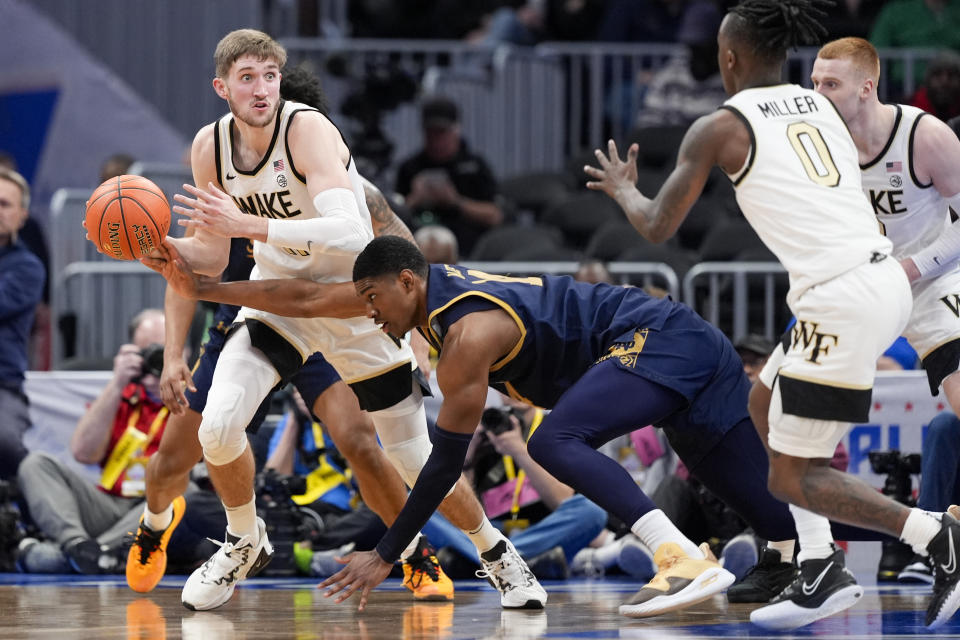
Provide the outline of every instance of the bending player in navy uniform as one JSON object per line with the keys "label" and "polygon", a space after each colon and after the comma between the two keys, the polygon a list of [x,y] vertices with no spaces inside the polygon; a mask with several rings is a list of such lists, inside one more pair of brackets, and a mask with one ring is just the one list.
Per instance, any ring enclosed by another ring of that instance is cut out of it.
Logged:
{"label": "bending player in navy uniform", "polygon": [[[920,355],[933,396],[942,387],[955,414],[960,410],[960,376],[955,375],[960,364],[960,308],[957,303],[960,292],[960,270],[956,267],[960,249],[960,225],[951,224],[950,209],[960,210],[960,142],[946,124],[914,106],[880,103],[876,90],[880,75],[879,55],[867,40],[850,37],[830,42],[820,49],[810,78],[816,91],[830,98],[847,124],[857,149],[863,187],[883,232],[893,243],[892,256],[901,262],[912,282],[913,310],[903,334]],[[766,431],[765,418],[775,378],[786,353],[781,344],[768,361],[751,395],[758,411],[754,418],[760,429]],[[758,584],[766,581],[767,575],[783,576],[793,552],[794,540],[770,542],[774,554],[766,554],[767,564],[758,566],[749,582]],[[728,592],[728,596],[741,586],[737,585]],[[926,565],[927,561],[918,557],[916,561]]]}
{"label": "bending player in navy uniform", "polygon": [[[174,211],[188,217],[180,223],[196,231],[191,238],[170,239],[199,273],[215,275],[224,269],[231,236],[254,239],[254,268],[250,279],[304,277],[318,282],[348,282],[354,257],[373,235],[362,183],[350,151],[334,125],[316,109],[279,98],[280,72],[287,55],[281,46],[262,32],[240,29],[225,36],[217,46],[214,90],[229,103],[230,112],[199,131],[193,142],[191,163],[196,187],[183,185],[190,197],[178,194]],[[352,300],[327,317],[284,317],[243,306],[236,315],[241,325],[228,336],[213,374],[198,433],[210,477],[224,505],[228,523],[227,541],[213,557],[189,577],[181,594],[184,605],[192,609],[214,609],[229,600],[238,582],[259,569],[269,558],[271,549],[263,521],[256,516],[253,494],[253,459],[243,430],[271,388],[294,374],[310,354],[320,351],[356,395],[360,407],[369,413],[386,456],[408,484],[412,485],[430,449],[420,383],[415,379],[413,355],[408,344],[385,337],[368,318],[358,317]],[[500,563],[490,570],[498,574],[502,602],[505,607],[542,606],[547,596],[517,554],[490,554],[504,536],[490,524],[469,487],[463,482],[451,491],[444,514],[476,543],[482,560]]]}
{"label": "bending player in navy uniform", "polygon": [[960,572],[954,560],[960,544],[960,524],[947,514],[932,514],[898,504],[854,477],[828,467],[835,447],[851,423],[867,420],[876,360],[904,329],[912,307],[909,280],[897,261],[891,258],[892,244],[879,233],[873,212],[861,189],[856,147],[834,105],[820,94],[780,81],[787,47],[813,42],[825,31],[816,21],[818,0],[744,0],[726,15],[718,35],[720,71],[730,99],[718,111],[695,121],[682,141],[676,167],[654,199],[645,198],[635,187],[637,146],[630,147],[626,164],[619,159],[614,142],[609,142],[609,158],[597,150],[601,169],[587,167],[591,188],[603,190],[621,205],[633,225],[647,239],[660,242],[672,236],[701,192],[712,166],[717,165],[733,180],[740,209],[761,238],[786,267],[791,284],[787,302],[797,319],[789,349],[779,369],[769,410],[770,490],[791,505],[801,549],[799,575],[772,603],[751,613],[751,620],[761,626],[778,629],[794,628],[851,607],[863,593],[834,544],[827,517],[898,537],[919,552],[928,553],[942,566],[925,621],[935,627],[950,618],[960,604]]}
{"label": "bending player in navy uniform", "polygon": [[[689,309],[668,301],[655,301],[639,291],[601,285],[598,293],[579,283],[569,297],[589,321],[563,322],[554,315],[559,306],[553,298],[542,301],[530,292],[547,295],[546,288],[535,284],[565,279],[507,278],[440,264],[428,283],[451,291],[458,296],[451,322],[465,309],[464,326],[472,322],[471,310],[510,287],[528,290],[516,314],[507,302],[495,312],[511,321],[529,323],[539,331],[520,329],[531,346],[517,355],[517,361],[491,375],[486,369],[470,370],[486,384],[525,369],[532,376],[545,376],[551,393],[538,401],[548,407],[565,388],[576,385],[579,372],[599,359],[608,370],[617,361],[635,376],[622,376],[622,384],[636,386],[625,393],[618,387],[595,400],[570,400],[574,407],[587,401],[582,425],[605,420],[610,407],[658,385],[640,379],[643,374],[690,394],[697,385],[705,385],[693,402],[697,408],[678,412],[662,423],[674,448],[691,472],[710,490],[737,511],[760,536],[775,540],[796,536],[788,506],[772,496],[766,488],[767,456],[746,411],[749,382],[728,341]],[[604,465],[605,473],[579,473],[580,466],[565,468],[568,479],[589,498],[600,493],[602,504],[621,518],[635,517],[637,534],[658,553],[662,571],[622,611],[628,616],[647,617],[692,604],[705,596],[696,587],[718,573],[702,551],[678,532],[660,510],[655,510],[618,465],[601,456],[591,463]],[[174,247],[160,247],[167,259],[152,263],[182,296],[263,307],[274,313],[321,316],[336,312],[346,291],[343,284],[321,284],[294,279],[220,284],[200,282],[176,256]],[[611,340],[609,323],[642,322],[634,306],[669,316],[670,327],[652,331],[632,329],[605,351],[603,345]],[[442,367],[438,371],[441,388],[452,384],[458,390],[462,381],[444,382],[450,368],[461,362],[457,342],[448,337],[440,351]],[[616,413],[617,424],[602,422],[599,428],[630,431],[645,419],[630,402]],[[408,242],[387,236],[373,241],[377,251],[408,253],[413,261],[424,260]],[[851,540],[876,540],[882,536],[876,532],[833,523],[836,538]],[[611,321],[590,309],[602,300],[616,300],[625,295],[630,304],[600,306],[603,314],[623,312],[625,320]],[[588,345],[571,368],[557,362],[558,354],[569,354],[569,343]],[[587,441],[578,445],[587,450],[603,441],[586,426],[572,434]],[[565,452],[553,461],[559,465],[583,459],[584,451]],[[367,578],[366,567],[357,570],[364,581],[356,587],[366,592],[380,580]],[[399,331],[402,326],[378,315],[387,331]],[[437,301],[429,297],[409,302],[419,309]],[[513,380],[495,384],[501,390],[519,389]],[[590,386],[575,393],[570,389],[571,398],[594,394]],[[496,357],[498,346],[484,344],[479,348]],[[636,369],[633,352],[643,357],[643,369]],[[380,556],[366,558],[377,569]],[[617,486],[614,499],[611,505],[609,486]],[[567,333],[553,328],[552,322],[567,327]],[[540,450],[550,452],[554,446],[541,443]],[[585,487],[595,475],[603,480]],[[678,395],[674,398],[682,405],[687,396]],[[530,354],[533,349],[541,349],[546,355]],[[680,370],[689,380],[678,382]],[[530,400],[540,396],[519,392]],[[516,303],[516,294],[503,298]],[[650,365],[664,369],[662,376]],[[436,317],[448,318],[442,310]]]}

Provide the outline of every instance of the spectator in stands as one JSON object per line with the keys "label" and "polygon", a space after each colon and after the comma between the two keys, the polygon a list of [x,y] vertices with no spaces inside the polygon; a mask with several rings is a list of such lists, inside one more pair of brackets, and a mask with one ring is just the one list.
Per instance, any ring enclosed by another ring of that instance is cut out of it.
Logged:
{"label": "spectator in stands", "polygon": [[497,183],[487,162],[480,156],[472,152],[461,136],[458,108],[454,102],[445,97],[436,97],[425,102],[422,107],[422,122],[425,147],[399,165],[396,191],[405,197],[405,205],[411,210],[418,225],[438,223],[450,228],[456,236],[461,253],[468,255],[480,235],[485,231],[502,223],[503,213],[497,201]]}
{"label": "spectator in stands", "polygon": [[686,0],[608,0],[598,33],[598,40],[613,42],[675,42],[677,33],[686,5]]}
{"label": "spectator in stands", "polygon": [[429,263],[455,264],[459,262],[459,252],[457,240],[452,231],[440,225],[427,225],[419,229],[414,235],[415,241]]}
{"label": "spectator in stands", "polygon": [[0,479],[15,478],[20,463],[28,455],[22,438],[29,425],[28,404],[23,385],[28,364],[28,342],[36,308],[41,299],[46,271],[41,261],[19,240],[19,232],[27,219],[30,201],[30,187],[21,175],[9,169],[0,169]]}
{"label": "spectator in stands", "polygon": [[[960,4],[954,0],[895,0],[885,5],[877,17],[869,38],[870,42],[877,48],[888,47],[918,47],[922,48],[937,47],[960,50]],[[890,66],[888,77],[894,96],[898,95],[904,74],[903,65],[898,63]],[[920,79],[924,73],[924,64],[917,62],[914,68],[914,77]]]}
{"label": "spectator in stands", "polygon": [[636,121],[637,127],[676,126],[688,126],[699,117],[713,111],[727,99],[717,63],[717,35],[722,16],[715,3],[705,0],[699,0],[688,7],[684,13],[677,35],[677,40],[686,46],[686,55],[675,57],[653,76],[646,91],[644,105],[638,114]]}
{"label": "spectator in stands", "polygon": [[107,158],[100,167],[99,178],[101,183],[111,178],[127,174],[135,161],[131,155],[124,153],[115,153]]}
{"label": "spectator in stands", "polygon": [[[31,452],[19,467],[18,482],[30,513],[41,532],[60,548],[69,566],[79,573],[94,574],[120,567],[119,550],[128,533],[136,531],[141,514],[146,459],[158,448],[168,414],[160,399],[159,388],[164,332],[164,313],[157,309],[147,309],[136,315],[130,326],[129,343],[121,346],[114,357],[113,377],[81,418],[71,439],[70,448],[75,460],[82,464],[97,464],[100,469],[100,481],[94,485],[63,462],[45,453]],[[184,498],[178,498],[175,508],[181,518],[184,509]],[[29,557],[22,561],[29,568]]]}
{"label": "spectator in stands", "polygon": [[[29,369],[49,370],[51,355],[50,289],[50,277],[44,279],[42,300],[36,304],[28,349]],[[50,261],[44,229],[36,219],[28,215],[18,234],[19,241],[40,259],[46,274],[50,273]],[[0,149],[0,169],[7,169],[18,172],[17,161],[13,154]]]}
{"label": "spectator in stands", "polygon": [[844,37],[857,37],[868,38],[871,29],[886,0],[839,0],[831,7],[825,7],[826,17],[822,20],[822,24],[827,30],[827,35],[823,40],[828,41]]}
{"label": "spectator in stands", "polygon": [[[927,66],[923,84],[919,87],[910,100],[910,104],[920,108],[934,115],[945,122],[956,116],[960,115],[960,54],[949,50],[943,50]],[[960,30],[960,23],[956,26]]]}
{"label": "spectator in stands", "polygon": [[755,382],[774,348],[774,342],[758,334],[749,334],[735,342],[735,348],[743,363],[744,370],[751,384]]}
{"label": "spectator in stands", "polygon": [[594,259],[588,259],[580,262],[578,269],[574,275],[574,279],[578,281],[594,284],[604,282],[602,283],[614,284],[613,279],[606,266],[602,261]]}
{"label": "spectator in stands", "polygon": [[[604,510],[551,475],[532,459],[527,451],[526,441],[539,426],[545,414],[543,410],[501,395],[504,407],[487,408],[470,445],[464,468],[467,476],[481,500],[486,514],[493,524],[504,531],[534,573],[539,579],[562,579],[569,575],[569,561],[602,532],[608,517]],[[465,574],[462,564],[452,560],[448,553],[441,556],[446,569],[455,576]],[[480,566],[473,555],[467,559],[462,556],[457,560],[470,562],[470,572]]]}

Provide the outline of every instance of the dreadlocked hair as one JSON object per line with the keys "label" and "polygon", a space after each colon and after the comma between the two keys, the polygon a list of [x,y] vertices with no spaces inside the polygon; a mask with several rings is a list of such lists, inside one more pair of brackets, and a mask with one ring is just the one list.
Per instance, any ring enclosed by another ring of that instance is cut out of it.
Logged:
{"label": "dreadlocked hair", "polygon": [[802,45],[817,45],[829,32],[818,22],[827,15],[825,9],[834,5],[833,0],[743,0],[729,11],[740,19],[740,27],[745,40],[753,45],[755,54],[770,61],[782,59],[788,49],[794,49]]}

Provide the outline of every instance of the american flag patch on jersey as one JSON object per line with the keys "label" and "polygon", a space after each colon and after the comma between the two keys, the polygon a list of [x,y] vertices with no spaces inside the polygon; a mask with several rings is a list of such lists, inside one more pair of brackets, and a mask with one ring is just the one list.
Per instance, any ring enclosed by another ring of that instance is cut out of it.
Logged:
{"label": "american flag patch on jersey", "polygon": [[886,171],[889,173],[895,173],[902,172],[902,163],[903,162],[899,161],[886,162]]}
{"label": "american flag patch on jersey", "polygon": [[[282,172],[285,168],[283,158],[278,160],[274,161],[273,165],[275,172]],[[888,163],[888,166],[892,163]]]}

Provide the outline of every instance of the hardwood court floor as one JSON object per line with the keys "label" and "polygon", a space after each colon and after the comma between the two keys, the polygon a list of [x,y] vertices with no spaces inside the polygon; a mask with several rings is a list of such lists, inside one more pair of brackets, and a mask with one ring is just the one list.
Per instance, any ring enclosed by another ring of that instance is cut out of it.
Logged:
{"label": "hardwood court floor", "polygon": [[771,634],[749,624],[749,605],[728,605],[722,596],[682,612],[643,621],[620,617],[615,608],[637,588],[635,584],[622,579],[544,583],[551,597],[545,612],[502,611],[497,593],[481,581],[457,581],[456,603],[415,603],[398,580],[389,580],[377,590],[364,614],[347,603],[337,605],[324,598],[312,579],[255,579],[243,584],[229,603],[214,612],[189,612],[179,602],[183,577],[167,577],[158,589],[144,597],[128,590],[121,575],[94,579],[80,576],[28,576],[0,573],[0,639],[58,638],[153,640],[287,639],[361,640],[387,638],[427,640],[569,638],[636,638],[650,640],[741,637],[760,638],[812,637],[862,639],[915,637],[960,638],[960,620],[953,620],[933,635],[921,626],[930,588],[865,587],[866,595],[853,609],[790,634]]}

